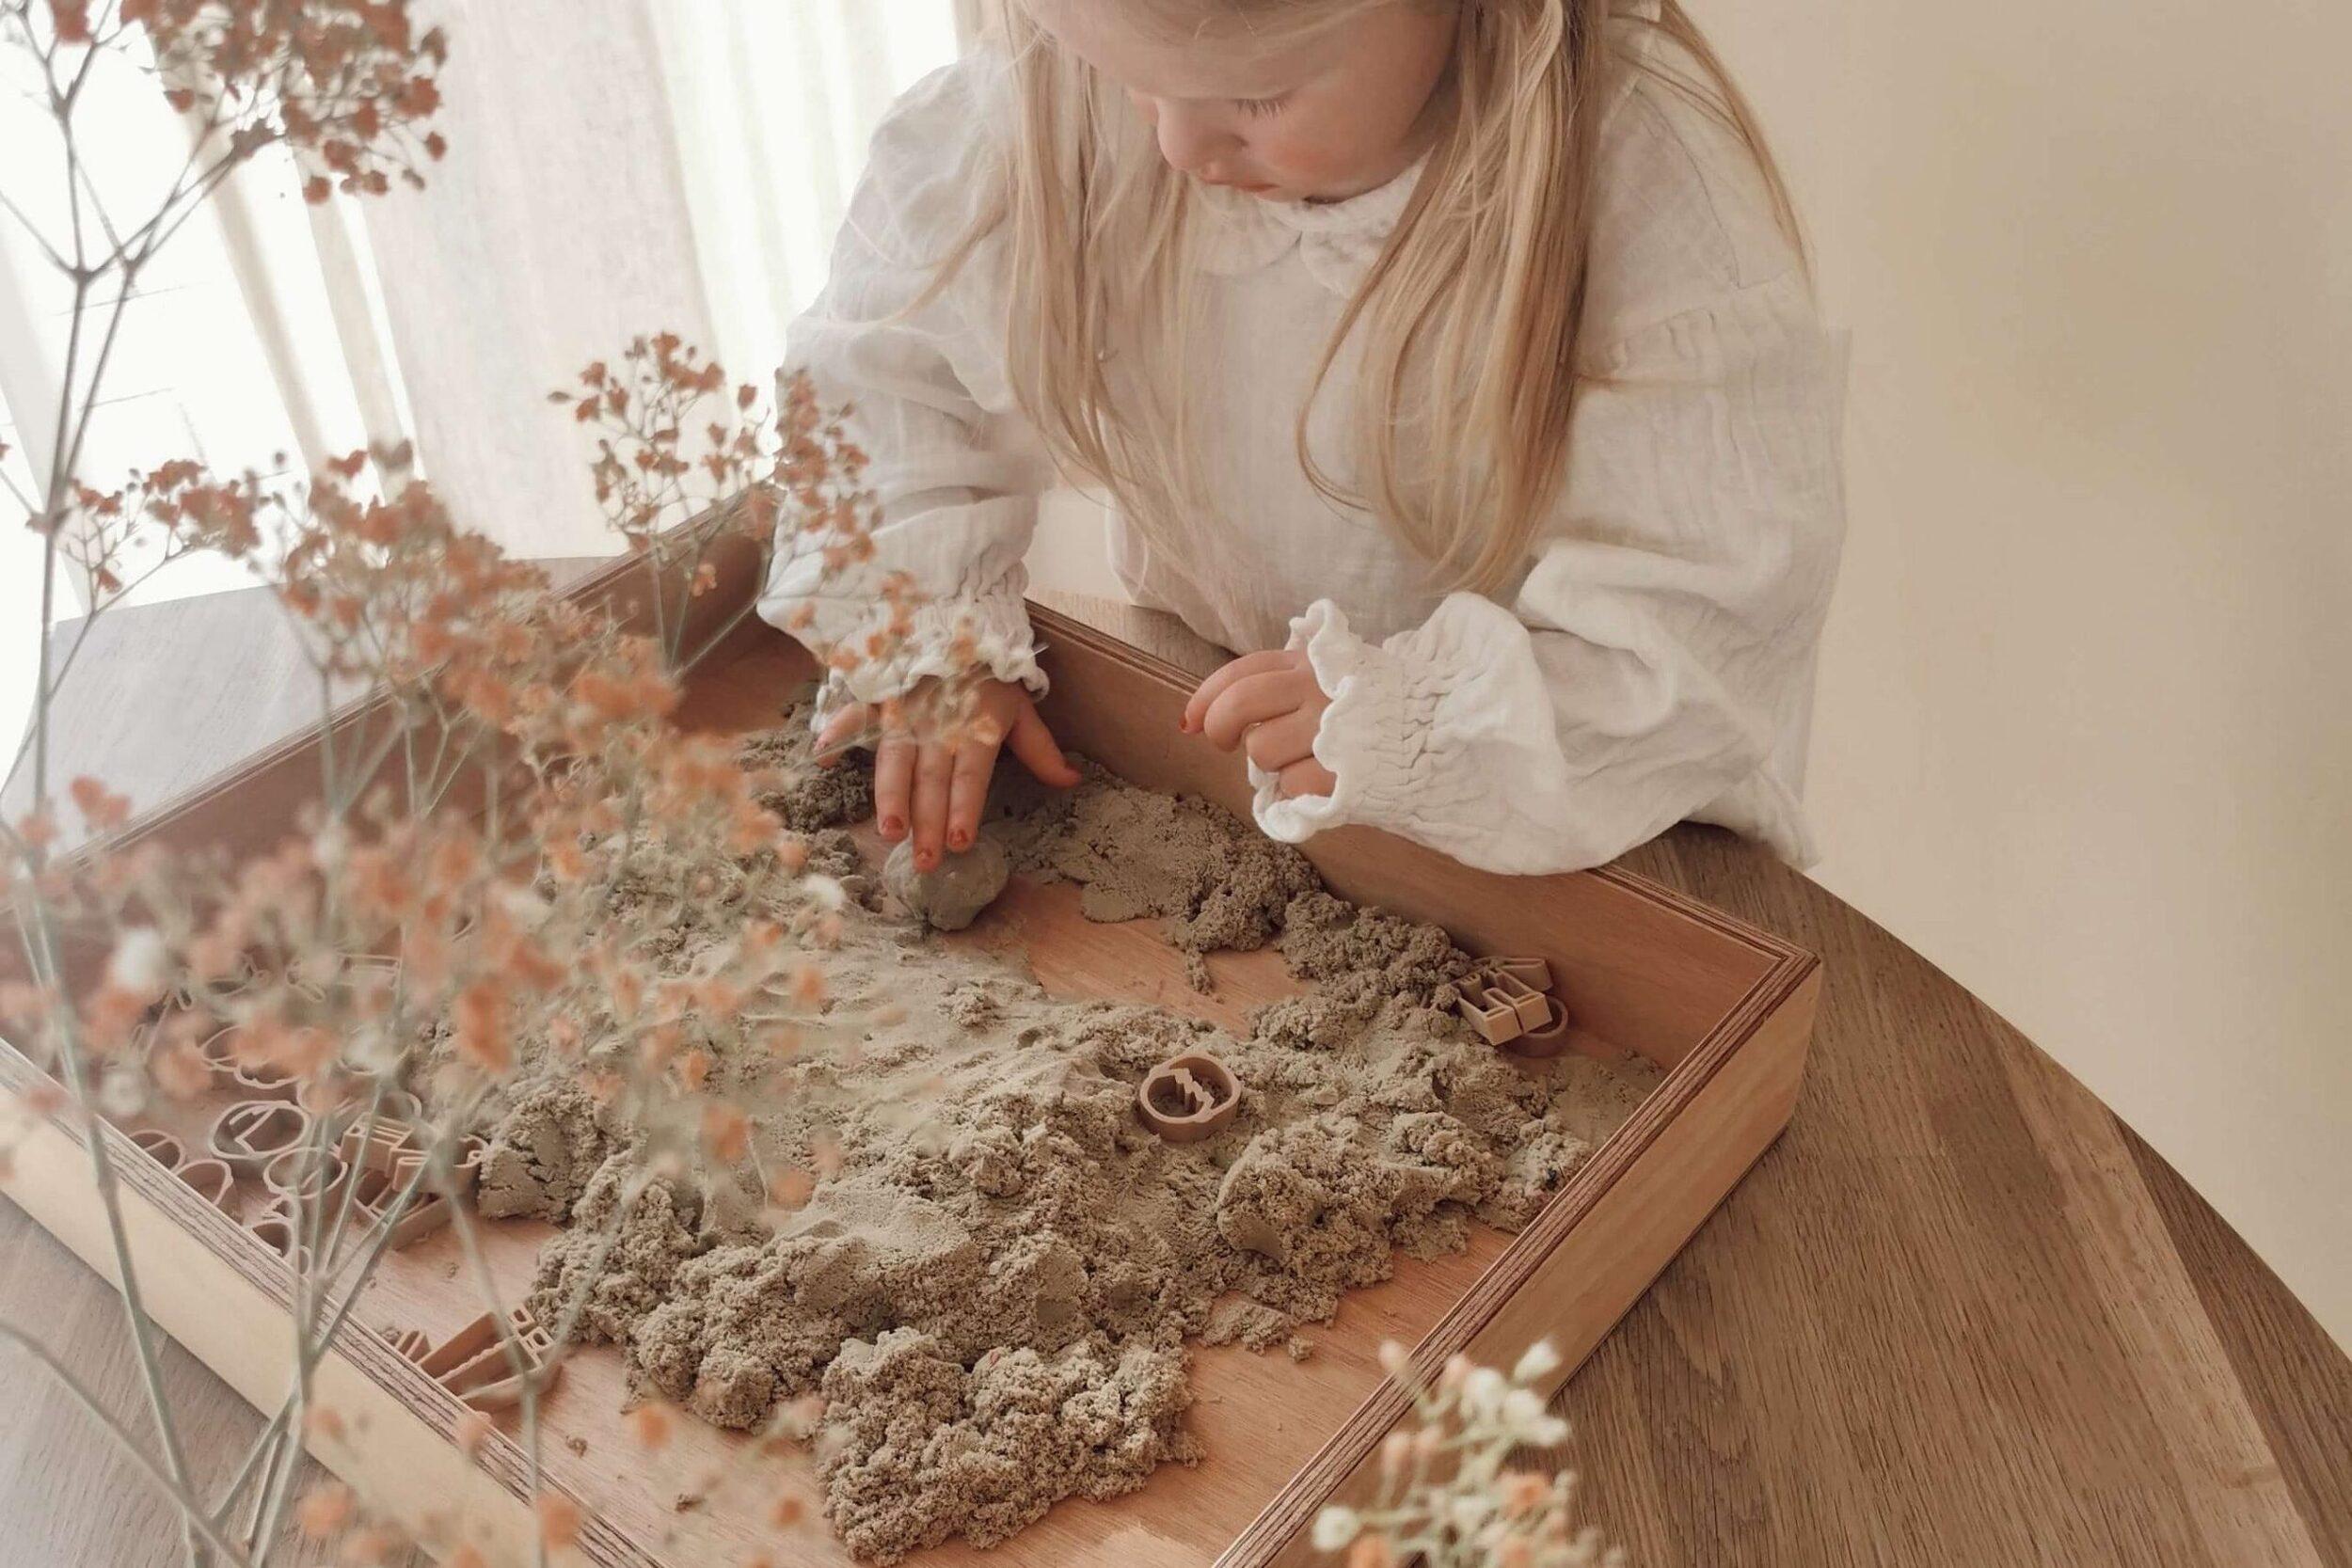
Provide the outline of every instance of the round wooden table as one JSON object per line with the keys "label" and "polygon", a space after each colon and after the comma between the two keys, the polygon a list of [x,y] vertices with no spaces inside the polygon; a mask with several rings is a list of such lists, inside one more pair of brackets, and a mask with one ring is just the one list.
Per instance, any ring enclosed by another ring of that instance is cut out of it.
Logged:
{"label": "round wooden table", "polygon": [[[1818,952],[1828,975],[1806,1084],[1794,1123],[1562,1394],[1589,1514],[1645,1568],[1865,1564],[2352,1565],[2352,1363],[2167,1164],[2039,1050],[1922,958],[1808,879],[1727,833],[1686,826],[1627,857],[1630,867]],[[31,1367],[0,1352],[0,1568],[175,1562],[177,1529],[128,1461]],[[123,612],[82,657],[124,696],[72,749],[126,784],[123,758],[162,752],[181,778],[201,777],[274,736],[170,721],[219,689],[225,643],[248,688],[270,689],[265,605],[243,637],[220,637],[221,604]],[[137,1431],[142,1405],[119,1306],[111,1291],[11,1207],[0,1202],[0,1317],[32,1327]],[[260,1422],[232,1392],[176,1349],[167,1370],[196,1455],[239,1452]],[[1100,601],[1055,595],[1057,607],[1204,671],[1219,656],[1167,620]],[[278,1560],[332,1562],[331,1542]],[[175,638],[173,611],[207,629]]]}

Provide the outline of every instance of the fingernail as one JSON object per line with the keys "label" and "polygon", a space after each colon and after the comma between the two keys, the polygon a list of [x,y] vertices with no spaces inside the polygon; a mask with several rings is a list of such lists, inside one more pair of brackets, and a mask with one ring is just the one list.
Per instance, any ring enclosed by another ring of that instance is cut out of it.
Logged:
{"label": "fingernail", "polygon": [[970,847],[972,835],[959,829],[957,832],[950,835],[950,846],[960,851]]}
{"label": "fingernail", "polygon": [[894,816],[884,816],[880,823],[880,830],[884,836],[897,837],[904,832],[904,824],[900,818]]}

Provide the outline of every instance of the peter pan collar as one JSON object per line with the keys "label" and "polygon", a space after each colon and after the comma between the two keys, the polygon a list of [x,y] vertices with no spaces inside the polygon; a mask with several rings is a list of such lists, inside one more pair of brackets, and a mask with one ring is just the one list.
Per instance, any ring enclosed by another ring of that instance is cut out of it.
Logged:
{"label": "peter pan collar", "polygon": [[1273,201],[1224,187],[1195,185],[1202,268],[1217,276],[1237,277],[1269,267],[1296,250],[1310,276],[1335,295],[1352,296],[1379,256],[1406,208],[1428,160],[1426,152],[1408,168],[1382,185],[1354,197],[1332,202]]}

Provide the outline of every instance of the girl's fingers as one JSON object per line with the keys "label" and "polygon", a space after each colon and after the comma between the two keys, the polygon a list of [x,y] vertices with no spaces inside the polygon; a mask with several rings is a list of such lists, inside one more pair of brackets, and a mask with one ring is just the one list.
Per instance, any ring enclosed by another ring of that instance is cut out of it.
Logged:
{"label": "girl's fingers", "polygon": [[1296,656],[1284,651],[1271,650],[1248,655],[1227,663],[1204,680],[1188,701],[1180,726],[1186,734],[1199,731],[1208,708],[1233,684],[1249,676],[1286,667],[1295,662]]}
{"label": "girl's fingers", "polygon": [[1068,761],[1034,706],[1025,701],[1015,718],[1007,743],[1009,750],[1041,782],[1060,787],[1073,786],[1081,776]]}
{"label": "girl's fingers", "polygon": [[921,744],[914,759],[911,818],[914,848],[914,863],[919,871],[935,869],[943,853],[955,758],[954,749],[944,743],[935,741]]}
{"label": "girl's fingers", "polygon": [[946,848],[958,854],[973,847],[999,749],[997,745],[983,741],[969,741],[955,749],[950,778],[946,833]]}
{"label": "girl's fingers", "polygon": [[1265,771],[1279,773],[1294,763],[1313,758],[1313,744],[1320,728],[1321,712],[1298,708],[1257,725],[1247,733],[1243,746],[1250,761]]}
{"label": "girl's fingers", "polygon": [[816,753],[820,766],[831,767],[836,765],[853,738],[866,731],[871,721],[870,709],[864,704],[854,704],[842,709],[820,730],[816,742]]}
{"label": "girl's fingers", "polygon": [[911,788],[917,749],[914,742],[902,735],[885,736],[877,748],[874,773],[877,830],[884,840],[894,843],[907,836],[911,807]]}
{"label": "girl's fingers", "polygon": [[1247,675],[1232,683],[1208,705],[1199,725],[1204,736],[1222,751],[1233,751],[1250,726],[1300,709],[1314,688],[1311,673],[1290,668]]}
{"label": "girl's fingers", "polygon": [[1279,770],[1279,794],[1284,798],[1296,798],[1311,796],[1328,797],[1335,791],[1337,781],[1334,773],[1319,762],[1310,759],[1294,763]]}

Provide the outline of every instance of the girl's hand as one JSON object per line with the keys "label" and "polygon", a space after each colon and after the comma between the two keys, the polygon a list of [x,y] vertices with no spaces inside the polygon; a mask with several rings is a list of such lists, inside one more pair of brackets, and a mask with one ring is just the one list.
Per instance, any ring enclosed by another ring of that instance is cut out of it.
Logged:
{"label": "girl's hand", "polygon": [[1314,757],[1312,748],[1328,698],[1319,686],[1304,650],[1257,652],[1231,661],[1209,676],[1189,699],[1180,725],[1185,733],[1203,733],[1210,741],[1228,753],[1241,747],[1259,768],[1277,775],[1283,797],[1329,796],[1336,787],[1336,776]]}
{"label": "girl's hand", "polygon": [[[905,727],[904,707],[925,708],[918,692],[892,709],[901,716],[886,724],[875,746],[874,775],[877,828],[883,840],[895,843],[913,834],[916,869],[935,869],[946,851],[962,852],[975,842],[987,791],[1000,750],[1007,746],[1044,784],[1057,787],[1074,786],[1080,779],[1039,717],[1027,689],[1017,683],[988,681],[976,689],[970,725],[961,740],[917,740]],[[873,724],[873,710],[866,705],[854,705],[839,712],[819,734],[817,747],[829,767],[839,761],[837,751]]]}

